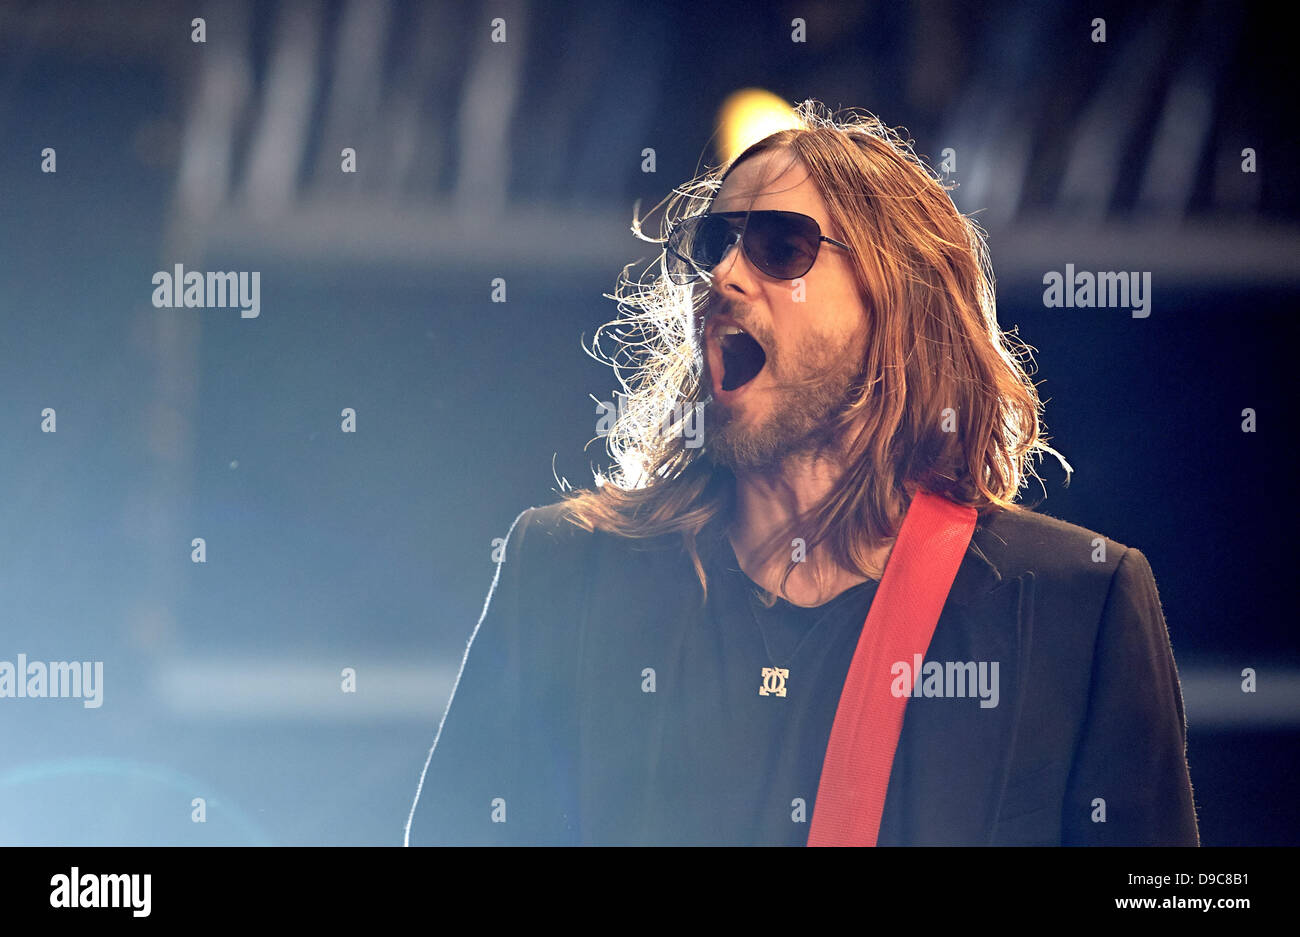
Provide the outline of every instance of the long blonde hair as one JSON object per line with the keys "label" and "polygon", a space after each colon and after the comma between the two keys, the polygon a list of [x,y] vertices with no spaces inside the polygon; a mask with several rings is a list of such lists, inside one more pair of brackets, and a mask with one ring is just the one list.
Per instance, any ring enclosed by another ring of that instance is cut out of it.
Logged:
{"label": "long blonde hair", "polygon": [[[834,114],[812,99],[796,108],[800,126],[776,132],[681,187],[667,200],[660,239],[661,244],[674,221],[704,212],[730,171],[746,159],[771,149],[787,149],[804,164],[825,201],[831,218],[851,250],[853,272],[870,317],[863,382],[850,407],[837,417],[842,428],[861,420],[866,426],[849,447],[844,475],[836,489],[771,542],[789,544],[797,526],[809,551],[823,542],[837,566],[871,576],[868,556],[895,536],[913,491],[924,489],[985,512],[1024,509],[1012,501],[1034,471],[1031,456],[1052,450],[1043,434],[1040,400],[1028,372],[1031,350],[997,324],[992,273],[981,228],[957,210],[943,185],[899,135],[871,115]],[[599,328],[589,352],[614,368],[625,395],[605,443],[617,466],[609,475],[595,473],[596,488],[566,493],[566,517],[580,527],[637,539],[679,534],[707,598],[708,584],[696,537],[711,520],[734,512],[734,475],[691,444],[686,422],[707,396],[693,327],[699,292],[668,280],[661,256],[636,280],[624,269],[614,295],[620,316]],[[781,582],[782,592],[795,564],[792,559]]]}

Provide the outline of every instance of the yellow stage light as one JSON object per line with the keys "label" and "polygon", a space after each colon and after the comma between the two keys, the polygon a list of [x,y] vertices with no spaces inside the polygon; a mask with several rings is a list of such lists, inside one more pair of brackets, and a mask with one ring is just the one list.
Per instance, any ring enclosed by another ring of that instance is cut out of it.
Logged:
{"label": "yellow stage light", "polygon": [[771,92],[757,88],[748,88],[734,92],[725,99],[718,112],[716,141],[719,160],[728,162],[751,144],[777,131],[799,126],[797,115],[789,104]]}

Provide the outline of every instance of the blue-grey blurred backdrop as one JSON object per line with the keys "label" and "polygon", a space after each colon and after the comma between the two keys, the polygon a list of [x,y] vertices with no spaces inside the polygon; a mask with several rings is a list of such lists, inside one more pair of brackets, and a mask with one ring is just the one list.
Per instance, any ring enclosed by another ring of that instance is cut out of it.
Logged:
{"label": "blue-grey blurred backdrop", "polygon": [[[742,87],[867,110],[908,131],[931,163],[953,150],[954,201],[988,229],[1002,323],[1035,348],[1049,431],[1077,473],[1044,463],[1045,511],[1143,549],[1157,576],[1188,703],[1190,763],[1206,844],[1300,843],[1291,797],[1300,729],[1300,660],[1286,584],[1294,564],[1286,330],[1300,292],[1300,197],[1294,184],[1293,50],[1265,6],[1222,2],[755,2],[298,0],[258,3],[0,2],[0,661],[103,660],[103,707],[66,700],[0,699],[0,843],[398,844],[425,755],[492,576],[492,543],[522,508],[555,500],[561,480],[583,487],[606,458],[596,434],[596,400],[613,400],[614,376],[581,349],[615,307],[607,298],[623,265],[654,256],[629,230],[635,202],[650,207],[708,163],[719,104]],[[1045,309],[1042,276],[1069,263],[1081,270],[1150,270],[1155,285],[1148,319],[1117,309]],[[188,270],[259,271],[261,310],[154,308],[152,275],[180,263]],[[1258,693],[1241,693],[1242,669],[1258,672]],[[342,148],[356,150],[357,173],[340,172]],[[340,692],[343,668],[355,668],[357,693]],[[1258,412],[1257,432],[1241,432],[1244,408]],[[506,281],[507,303],[491,302],[493,279]],[[356,433],[340,432],[345,407],[356,411]],[[190,562],[195,537],[206,541],[206,563]],[[493,18],[505,20],[507,42],[491,42]]]}

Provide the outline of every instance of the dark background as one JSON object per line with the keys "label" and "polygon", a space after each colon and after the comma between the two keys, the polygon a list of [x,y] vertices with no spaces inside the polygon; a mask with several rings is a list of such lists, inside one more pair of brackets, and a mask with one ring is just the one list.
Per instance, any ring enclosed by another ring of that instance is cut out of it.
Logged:
{"label": "dark background", "polygon": [[[1293,578],[1288,326],[1300,288],[1292,49],[1265,6],[1222,3],[529,3],[299,2],[271,3],[0,3],[0,659],[104,660],[104,707],[93,711],[72,700],[0,700],[0,844],[399,844],[423,761],[493,573],[492,543],[523,508],[556,500],[560,479],[582,488],[605,459],[594,401],[613,399],[614,376],[580,348],[616,309],[607,298],[623,265],[657,253],[629,232],[635,201],[646,210],[717,157],[709,143],[722,99],[746,86],[872,112],[907,131],[932,163],[955,149],[954,201],[988,229],[1002,324],[1034,348],[1051,438],[1076,470],[1069,487],[1055,461],[1044,462],[1045,511],[1143,549],[1155,571],[1187,697],[1191,770],[1205,844],[1298,844],[1300,827],[1291,796],[1300,727],[1300,656],[1283,593]],[[180,262],[191,270],[259,270],[262,315],[242,320],[237,309],[154,309],[151,276]],[[1118,309],[1045,309],[1042,276],[1070,262],[1079,270],[1151,271],[1154,291],[1149,319]],[[339,173],[341,147],[357,148],[359,173]],[[341,668],[357,668],[358,693],[339,692]],[[42,408],[58,410],[58,433],[40,432]],[[191,538],[207,539],[207,563],[190,562]],[[190,42],[192,17],[206,17],[207,43]],[[342,408],[357,410],[358,432],[339,432]],[[207,823],[189,821],[193,797],[207,799]],[[39,171],[45,146],[57,149],[57,174]],[[507,43],[488,41],[496,16],[507,19]],[[1245,667],[1258,671],[1258,693],[1240,692]],[[494,277],[507,281],[507,303],[489,301]],[[1242,148],[1256,150],[1258,172],[1241,172]],[[1245,407],[1257,410],[1258,432],[1240,431]],[[642,148],[656,149],[657,172],[642,173]],[[1106,19],[1107,42],[1091,42],[1093,18]],[[791,42],[793,18],[806,20],[807,42]]]}

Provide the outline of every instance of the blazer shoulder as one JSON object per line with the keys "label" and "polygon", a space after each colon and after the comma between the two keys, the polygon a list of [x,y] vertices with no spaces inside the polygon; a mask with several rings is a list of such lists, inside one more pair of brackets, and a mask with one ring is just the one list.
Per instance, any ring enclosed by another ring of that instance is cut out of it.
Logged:
{"label": "blazer shoulder", "polygon": [[520,514],[520,519],[533,528],[539,530],[544,530],[549,537],[557,537],[570,533],[586,533],[569,519],[568,504],[562,500],[525,509]]}
{"label": "blazer shoulder", "polygon": [[[518,524],[527,529],[527,545],[521,549],[529,559],[527,565],[557,569],[583,569],[588,575],[609,583],[619,582],[626,586],[658,576],[671,577],[691,568],[683,549],[680,535],[670,533],[642,538],[627,537],[602,529],[591,530],[577,523],[568,501],[562,500],[523,511]],[[702,541],[699,546],[702,558],[709,555],[710,545]]]}
{"label": "blazer shoulder", "polygon": [[624,537],[601,529],[591,530],[578,523],[567,500],[559,501],[527,509],[520,516],[521,526],[526,524],[529,529],[528,538],[535,540],[545,540],[558,544],[571,545],[582,550],[598,543],[602,552],[616,553],[625,552],[636,554],[645,551],[678,550],[682,541],[677,535],[667,534],[643,538]]}
{"label": "blazer shoulder", "polygon": [[1126,554],[1136,550],[1099,532],[1026,508],[1000,510],[981,518],[974,537],[975,544],[1004,579],[1031,573],[1043,586],[1058,582],[1080,587],[1091,584],[1105,592]]}
{"label": "blazer shoulder", "polygon": [[581,564],[589,561],[598,542],[603,535],[599,532],[588,530],[576,523],[566,502],[562,501],[527,508],[518,515],[512,527],[510,554],[525,557],[528,565],[539,565],[543,566]]}
{"label": "blazer shoulder", "polygon": [[594,534],[574,523],[567,501],[562,500],[543,505],[527,508],[520,515],[520,523],[526,525],[533,531],[529,536],[545,537],[557,541],[575,541],[589,538]]}

